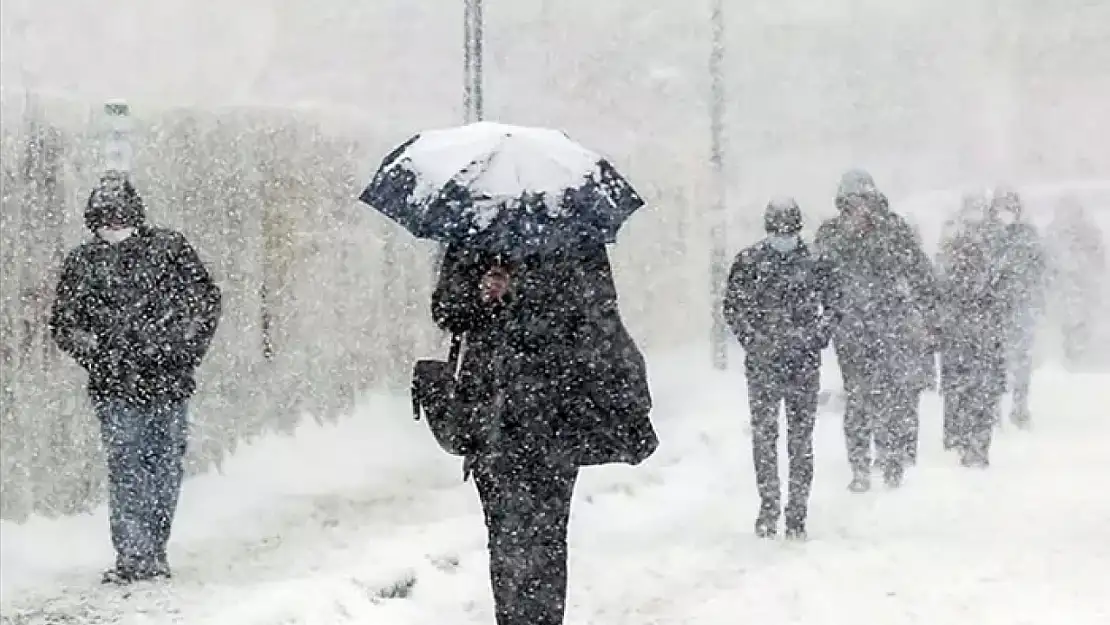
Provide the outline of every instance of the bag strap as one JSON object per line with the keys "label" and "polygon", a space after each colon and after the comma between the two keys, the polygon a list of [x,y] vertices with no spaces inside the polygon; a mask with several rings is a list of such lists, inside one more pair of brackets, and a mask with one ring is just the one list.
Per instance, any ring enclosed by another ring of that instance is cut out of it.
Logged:
{"label": "bag strap", "polygon": [[451,339],[448,357],[448,364],[450,364],[452,376],[457,375],[458,370],[461,363],[461,358],[464,335],[460,334],[452,334]]}

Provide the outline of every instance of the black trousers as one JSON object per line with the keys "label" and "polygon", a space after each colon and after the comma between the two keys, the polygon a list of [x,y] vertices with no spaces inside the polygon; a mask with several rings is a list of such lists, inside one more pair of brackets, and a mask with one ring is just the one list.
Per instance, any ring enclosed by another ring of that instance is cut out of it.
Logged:
{"label": "black trousers", "polygon": [[960,433],[959,435],[957,404],[957,391],[950,389],[945,389],[943,396],[943,445],[946,450],[958,449],[959,445]]}
{"label": "black trousers", "polygon": [[474,477],[482,505],[487,528],[491,578],[497,625],[562,625],[566,609],[568,548],[567,535],[572,496],[578,473],[578,467],[561,465],[553,466],[536,461],[500,459],[493,462],[481,462],[474,468]]}
{"label": "black trousers", "polygon": [[910,383],[899,383],[887,381],[869,386],[858,384],[854,379],[847,383],[847,403],[844,419],[844,430],[849,462],[854,474],[861,475],[870,474],[873,462],[872,445],[877,455],[880,467],[886,473],[902,469],[908,460],[907,451],[917,413],[919,395]]}
{"label": "black trousers", "polygon": [[962,459],[965,464],[986,465],[989,460],[989,452],[993,436],[993,427],[1001,397],[998,393],[993,393],[979,385],[968,385],[954,388],[945,397],[946,408],[949,412],[948,416],[953,446],[961,452]]}
{"label": "black trousers", "polygon": [[902,446],[905,459],[911,463],[915,463],[917,459],[919,446],[920,432],[920,404],[922,391],[915,389],[911,391],[910,400],[910,408],[908,416],[908,421],[905,428],[901,431],[903,443]]}
{"label": "black trousers", "polygon": [[820,383],[819,370],[815,367],[767,366],[775,363],[762,363],[754,366],[748,363],[747,378],[752,431],[753,459],[762,510],[773,511],[776,520],[781,508],[781,490],[778,459],[779,417],[780,405],[784,404],[788,438],[789,474],[788,503],[786,507],[787,524],[804,522],[807,512],[814,468],[813,435],[816,418]]}
{"label": "black trousers", "polygon": [[93,403],[101,426],[102,442],[107,453],[109,486],[110,529],[119,567],[147,571],[166,564],[166,552],[181,490],[188,439],[187,402],[175,402],[149,406],[135,404],[122,400],[101,400]]}

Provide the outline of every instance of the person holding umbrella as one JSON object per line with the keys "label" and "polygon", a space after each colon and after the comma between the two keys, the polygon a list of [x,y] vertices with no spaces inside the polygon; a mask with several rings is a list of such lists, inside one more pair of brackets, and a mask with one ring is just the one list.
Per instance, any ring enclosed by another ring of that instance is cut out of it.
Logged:
{"label": "person holding umbrella", "polygon": [[658,443],[649,418],[651,403],[644,359],[619,317],[616,290],[605,245],[613,240],[622,222],[643,202],[607,162],[556,131],[482,123],[418,135],[389,155],[360,199],[421,236],[447,244],[432,302],[432,317],[462,345],[453,399],[466,441],[462,446],[468,472],[474,477],[487,525],[491,580],[497,625],[561,625],[566,609],[569,513],[580,467],[615,462],[638,464],[650,456]]}

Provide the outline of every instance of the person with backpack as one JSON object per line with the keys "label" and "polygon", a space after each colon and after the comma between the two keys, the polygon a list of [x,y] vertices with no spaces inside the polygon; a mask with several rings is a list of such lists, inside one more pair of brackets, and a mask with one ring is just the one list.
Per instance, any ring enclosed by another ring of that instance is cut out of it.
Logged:
{"label": "person with backpack", "polygon": [[778,459],[779,407],[785,403],[785,418],[788,432],[789,484],[785,516],[785,535],[793,539],[805,539],[809,497],[813,478],[813,434],[818,406],[821,354],[837,321],[836,292],[827,267],[812,253],[801,238],[803,215],[795,200],[786,198],[772,200],[764,211],[764,227],[767,237],[739,254],[731,268],[724,299],[724,317],[746,353],[745,359],[755,472],[761,503],[754,527],[758,537],[775,537],[783,511]]}
{"label": "person with backpack", "polygon": [[467,471],[474,478],[487,525],[491,582],[498,625],[562,625],[566,608],[569,514],[580,467],[614,462],[637,464],[649,457],[659,443],[649,420],[651,401],[644,359],[619,317],[616,289],[603,243],[584,242],[576,248],[539,254],[499,254],[452,245],[446,249],[432,303],[432,316],[439,326],[457,337],[458,373],[452,392],[459,452],[465,454]]}
{"label": "person with backpack", "polygon": [[221,294],[195,250],[181,233],[147,225],[143,201],[124,174],[106,174],[90,194],[84,214],[85,224],[95,237],[71,251],[64,261],[49,322],[52,338],[88,372],[88,391],[100,428],[108,463],[110,526],[117,563],[104,574],[104,583],[126,583],[171,576],[166,552],[183,478],[188,435],[187,405],[196,388],[195,372],[207,352],[221,314]]}

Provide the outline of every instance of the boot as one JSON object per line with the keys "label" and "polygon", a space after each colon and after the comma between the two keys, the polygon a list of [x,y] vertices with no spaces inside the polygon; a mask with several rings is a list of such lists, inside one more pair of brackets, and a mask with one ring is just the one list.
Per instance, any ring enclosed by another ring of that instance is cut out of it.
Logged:
{"label": "boot", "polygon": [[110,584],[117,585],[126,585],[138,580],[133,569],[115,566],[104,571],[101,578],[101,583],[106,585]]}
{"label": "boot", "polygon": [[168,559],[166,553],[160,553],[153,564],[151,570],[152,577],[164,579],[172,579],[172,572],[168,563]]}
{"label": "boot", "polygon": [[986,453],[977,449],[972,446],[968,446],[963,449],[961,457],[961,466],[969,468],[977,468],[984,469],[989,467],[989,459]]}
{"label": "boot", "polygon": [[853,478],[848,487],[849,490],[853,493],[864,493],[869,491],[871,487],[871,477],[868,471],[854,471]]}
{"label": "boot", "polygon": [[779,517],[779,510],[777,505],[773,504],[763,503],[761,507],[755,523],[755,533],[758,538],[774,538],[777,534],[777,529]]}
{"label": "boot", "polygon": [[117,559],[116,565],[102,573],[101,584],[126,585],[132,583],[150,580],[158,577],[154,564],[136,560]]}
{"label": "boot", "polygon": [[897,488],[901,486],[903,482],[905,469],[902,462],[895,460],[891,460],[886,463],[883,470],[884,482],[890,488]]}
{"label": "boot", "polygon": [[786,539],[797,541],[804,541],[808,538],[804,521],[794,521],[786,523],[785,534]]}
{"label": "boot", "polygon": [[806,515],[804,506],[796,505],[788,505],[785,514],[785,537],[790,540],[805,540],[807,536],[805,526]]}

